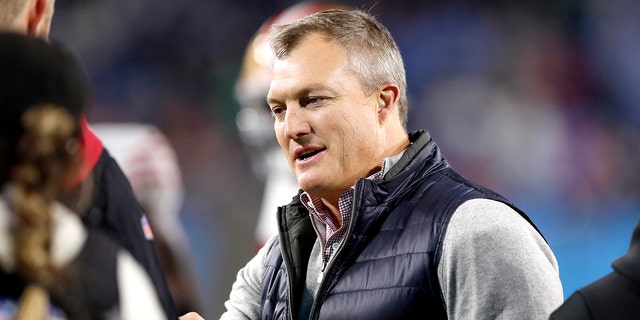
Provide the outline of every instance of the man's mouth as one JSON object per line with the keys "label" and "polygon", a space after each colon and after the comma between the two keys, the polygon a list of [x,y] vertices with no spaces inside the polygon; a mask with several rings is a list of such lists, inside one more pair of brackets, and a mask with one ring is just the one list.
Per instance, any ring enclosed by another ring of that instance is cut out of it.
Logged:
{"label": "man's mouth", "polygon": [[325,150],[325,148],[320,149],[308,150],[301,153],[296,157],[296,160],[304,161],[304,160],[308,159],[321,152]]}

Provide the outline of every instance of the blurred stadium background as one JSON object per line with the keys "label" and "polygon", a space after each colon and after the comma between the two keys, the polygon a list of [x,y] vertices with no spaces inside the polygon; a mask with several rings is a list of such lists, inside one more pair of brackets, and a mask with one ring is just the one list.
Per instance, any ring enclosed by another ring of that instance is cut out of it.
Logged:
{"label": "blurred stadium background", "polygon": [[[410,97],[410,128],[428,128],[455,169],[510,198],[530,215],[544,233],[558,259],[565,295],[609,272],[611,261],[625,252],[640,211],[640,4],[637,0],[445,1],[380,0],[376,1],[346,1],[342,3],[371,10],[393,32],[406,61]],[[88,115],[90,122],[141,122],[155,124],[165,133],[177,152],[187,193],[181,217],[189,236],[203,309],[201,313],[210,319],[220,315],[236,272],[255,252],[254,236],[262,187],[252,174],[247,152],[241,145],[234,119],[239,107],[233,96],[233,86],[249,39],[266,19],[297,1],[229,0],[142,0],[57,0],[52,37],[67,44],[83,59],[92,82],[93,106]]]}

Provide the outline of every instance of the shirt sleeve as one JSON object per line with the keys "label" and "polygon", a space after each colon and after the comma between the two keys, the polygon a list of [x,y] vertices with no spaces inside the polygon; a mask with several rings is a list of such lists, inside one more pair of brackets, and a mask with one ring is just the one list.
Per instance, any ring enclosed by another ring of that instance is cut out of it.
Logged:
{"label": "shirt sleeve", "polygon": [[222,320],[229,319],[258,319],[260,314],[262,282],[262,277],[264,273],[267,255],[274,242],[277,237],[277,235],[269,239],[266,243],[257,253],[237,274],[236,280],[232,286],[229,299],[225,303],[226,312],[219,318]]}
{"label": "shirt sleeve", "polygon": [[444,238],[441,258],[438,268],[438,275],[449,319],[548,319],[549,315],[563,302],[563,294],[556,258],[546,242],[532,225],[506,204],[488,199],[474,199],[463,203],[453,214]]}

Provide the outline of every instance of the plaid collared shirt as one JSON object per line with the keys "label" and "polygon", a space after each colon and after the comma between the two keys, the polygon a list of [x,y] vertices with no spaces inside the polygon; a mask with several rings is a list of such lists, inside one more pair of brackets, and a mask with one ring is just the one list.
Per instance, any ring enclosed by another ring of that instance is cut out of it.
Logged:
{"label": "plaid collared shirt", "polygon": [[[319,237],[323,244],[323,263],[328,262],[333,254],[338,248],[350,225],[351,213],[353,209],[354,185],[343,193],[340,197],[338,203],[338,208],[342,218],[342,224],[338,225],[336,220],[330,210],[325,206],[320,197],[311,196],[307,192],[303,192],[300,197],[303,204],[309,211],[314,220]],[[386,160],[379,171],[366,178],[370,180],[381,179],[383,176]]]}

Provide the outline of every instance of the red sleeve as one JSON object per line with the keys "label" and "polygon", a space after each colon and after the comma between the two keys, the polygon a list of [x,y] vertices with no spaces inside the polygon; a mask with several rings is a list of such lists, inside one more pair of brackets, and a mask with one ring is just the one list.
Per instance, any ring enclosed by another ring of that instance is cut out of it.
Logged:
{"label": "red sleeve", "polygon": [[73,184],[76,185],[86,178],[89,173],[93,170],[102,152],[103,148],[102,142],[100,140],[90,128],[85,117],[82,115],[80,122],[81,131],[80,136],[80,151],[83,156],[83,163]]}

